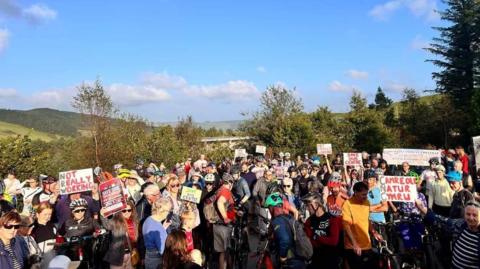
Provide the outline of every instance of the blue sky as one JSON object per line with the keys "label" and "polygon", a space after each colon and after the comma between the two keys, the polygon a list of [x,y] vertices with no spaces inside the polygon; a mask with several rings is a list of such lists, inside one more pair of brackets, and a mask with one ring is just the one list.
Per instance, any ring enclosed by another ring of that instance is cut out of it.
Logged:
{"label": "blue sky", "polygon": [[430,74],[435,68],[425,61],[430,55],[422,50],[436,33],[430,27],[442,24],[434,10],[443,8],[439,0],[352,0],[348,1],[328,0],[255,0],[235,1],[231,0],[89,1],[30,1],[0,0],[0,107],[16,109],[43,107],[72,110],[70,104],[76,86],[100,78],[120,110],[137,114],[155,122],[173,121],[191,114],[196,121],[210,121],[242,119],[241,112],[254,111],[258,106],[258,98],[267,86],[277,84],[296,89],[308,112],[319,106],[328,106],[334,111],[347,111],[352,89],[360,90],[371,102],[378,86],[383,87],[389,96],[396,100],[400,98],[402,88],[409,87],[422,91],[435,88]]}

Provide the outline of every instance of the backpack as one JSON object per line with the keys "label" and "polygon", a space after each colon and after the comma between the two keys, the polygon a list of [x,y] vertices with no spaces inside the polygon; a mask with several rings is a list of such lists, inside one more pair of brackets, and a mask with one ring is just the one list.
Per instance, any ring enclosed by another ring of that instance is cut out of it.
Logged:
{"label": "backpack", "polygon": [[310,260],[313,255],[313,247],[310,241],[303,228],[303,224],[293,218],[289,218],[285,217],[285,219],[288,223],[292,233],[294,243],[294,247],[293,251],[294,251],[296,257],[306,260]]}
{"label": "backpack", "polygon": [[216,223],[220,222],[221,219],[217,210],[216,203],[218,192],[217,190],[213,195],[209,197],[204,200],[203,211],[205,218],[208,222],[213,224]]}

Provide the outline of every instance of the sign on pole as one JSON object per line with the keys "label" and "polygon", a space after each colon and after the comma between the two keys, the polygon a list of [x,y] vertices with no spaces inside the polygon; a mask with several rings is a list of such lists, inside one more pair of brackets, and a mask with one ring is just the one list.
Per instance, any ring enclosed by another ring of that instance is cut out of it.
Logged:
{"label": "sign on pole", "polygon": [[256,148],[256,153],[259,153],[265,155],[266,153],[266,146],[257,145]]}
{"label": "sign on pole", "polygon": [[389,201],[400,202],[414,202],[418,196],[416,184],[416,177],[391,176],[384,176],[380,179],[381,185],[382,193],[385,199]]}
{"label": "sign on pole", "polygon": [[475,160],[476,170],[480,169],[480,136],[477,136],[472,138],[473,142],[474,152]]}
{"label": "sign on pole", "polygon": [[330,144],[317,144],[317,154],[320,155],[325,155],[332,154],[332,145]]}
{"label": "sign on pole", "polygon": [[202,191],[194,188],[183,186],[180,198],[182,200],[192,202],[197,204],[200,203],[201,195],[202,195]]}
{"label": "sign on pole", "polygon": [[383,149],[383,159],[390,165],[400,165],[404,162],[408,162],[410,165],[421,166],[429,166],[429,160],[432,158],[438,158],[440,161],[441,155],[441,151],[437,150],[410,149],[394,148],[389,149]]}
{"label": "sign on pole", "polygon": [[87,169],[75,170],[60,172],[59,175],[60,190],[60,194],[66,194],[83,192],[92,190],[94,182],[93,175],[93,171],[92,167]]}
{"label": "sign on pole", "polygon": [[126,202],[125,197],[123,193],[123,187],[119,179],[111,179],[111,180],[101,183],[99,187],[102,208],[104,208],[106,212],[104,213],[106,218],[107,217],[126,208]]}
{"label": "sign on pole", "polygon": [[235,149],[234,159],[235,158],[239,158],[237,157],[243,158],[247,157],[247,154],[246,149]]}
{"label": "sign on pole", "polygon": [[343,157],[344,165],[354,167],[362,167],[363,165],[362,154],[360,153],[343,153]]}

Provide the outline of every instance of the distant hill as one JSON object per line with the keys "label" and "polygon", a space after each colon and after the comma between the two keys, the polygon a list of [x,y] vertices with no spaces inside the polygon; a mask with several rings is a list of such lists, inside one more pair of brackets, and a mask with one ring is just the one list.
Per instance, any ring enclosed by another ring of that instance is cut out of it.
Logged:
{"label": "distant hill", "polygon": [[[238,129],[243,121],[244,120],[234,120],[230,121],[219,121],[213,122],[209,121],[203,122],[195,122],[194,124],[199,127],[206,130],[213,128],[215,128],[221,130],[227,130],[229,129],[234,130]],[[165,122],[161,123],[159,123],[155,124],[158,126],[162,126],[169,125],[173,127],[174,127],[179,123],[177,122]]]}
{"label": "distant hill", "polygon": [[60,138],[61,136],[53,134],[42,132],[32,129],[19,125],[0,121],[0,138],[3,138],[13,136],[22,135],[20,136],[27,135],[33,140],[40,140],[48,142],[55,139]]}
{"label": "distant hill", "polygon": [[16,110],[0,109],[0,121],[19,125],[42,132],[64,136],[74,136],[78,135],[78,129],[80,129],[81,123],[81,116],[79,113],[62,111],[46,108],[37,108],[39,109],[25,110]]}

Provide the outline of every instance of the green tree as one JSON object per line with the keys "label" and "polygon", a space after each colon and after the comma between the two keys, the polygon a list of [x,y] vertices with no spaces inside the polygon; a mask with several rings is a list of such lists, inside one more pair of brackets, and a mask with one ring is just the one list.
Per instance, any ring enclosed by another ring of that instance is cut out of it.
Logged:
{"label": "green tree", "polygon": [[105,134],[110,125],[111,117],[114,115],[115,111],[113,104],[110,97],[106,92],[100,80],[98,79],[91,85],[84,83],[77,88],[77,95],[73,97],[72,105],[78,112],[82,114],[84,122],[84,126],[88,128],[89,133],[93,141],[94,153],[94,158],[97,166],[101,166],[102,152],[104,144],[108,142],[108,138]]}
{"label": "green tree", "polygon": [[172,167],[177,161],[184,160],[188,155],[188,150],[185,145],[179,140],[177,138],[175,131],[172,127],[167,125],[167,126],[156,127],[148,138],[148,159],[158,163],[162,162],[168,167]]}
{"label": "green tree", "polygon": [[378,110],[383,110],[387,109],[391,106],[393,102],[392,99],[388,98],[383,91],[381,87],[378,87],[377,90],[375,97],[375,102],[374,107]]}
{"label": "green tree", "polygon": [[440,12],[442,18],[448,25],[444,27],[433,27],[439,32],[439,36],[433,39],[434,43],[427,50],[439,57],[429,61],[440,68],[440,70],[432,73],[433,77],[437,83],[436,92],[449,96],[457,109],[466,112],[466,118],[459,123],[458,127],[464,131],[465,140],[470,139],[469,128],[472,122],[476,122],[476,118],[472,117],[479,103],[475,103],[477,99],[473,98],[475,93],[480,91],[480,84],[474,82],[478,81],[480,73],[478,68],[479,58],[480,27],[478,25],[480,13],[480,2],[477,0],[445,0],[447,7],[444,11]]}

